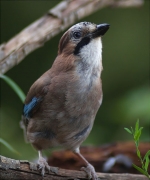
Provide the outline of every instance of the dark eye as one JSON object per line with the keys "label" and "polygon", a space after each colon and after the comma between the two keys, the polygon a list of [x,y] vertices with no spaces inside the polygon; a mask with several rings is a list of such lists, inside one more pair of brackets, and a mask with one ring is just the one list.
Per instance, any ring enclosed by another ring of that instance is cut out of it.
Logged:
{"label": "dark eye", "polygon": [[81,38],[81,33],[79,32],[74,32],[73,35],[74,38],[77,39]]}

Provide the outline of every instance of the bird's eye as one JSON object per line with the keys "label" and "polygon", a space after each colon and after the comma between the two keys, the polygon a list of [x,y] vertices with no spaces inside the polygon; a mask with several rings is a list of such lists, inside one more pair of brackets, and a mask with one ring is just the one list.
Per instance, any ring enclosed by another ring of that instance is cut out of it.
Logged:
{"label": "bird's eye", "polygon": [[79,32],[74,32],[73,35],[74,38],[77,39],[81,38],[81,33]]}

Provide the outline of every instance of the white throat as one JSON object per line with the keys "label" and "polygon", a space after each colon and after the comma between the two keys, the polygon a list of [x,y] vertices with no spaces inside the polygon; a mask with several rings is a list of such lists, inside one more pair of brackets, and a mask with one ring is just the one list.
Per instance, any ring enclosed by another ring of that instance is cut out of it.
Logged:
{"label": "white throat", "polygon": [[84,46],[81,50],[79,55],[80,55],[81,60],[79,61],[81,61],[78,65],[78,71],[82,72],[83,70],[83,75],[90,77],[94,70],[97,70],[98,76],[100,76],[102,68],[102,45],[101,38],[94,38],[96,39],[92,39],[92,40],[89,44]]}

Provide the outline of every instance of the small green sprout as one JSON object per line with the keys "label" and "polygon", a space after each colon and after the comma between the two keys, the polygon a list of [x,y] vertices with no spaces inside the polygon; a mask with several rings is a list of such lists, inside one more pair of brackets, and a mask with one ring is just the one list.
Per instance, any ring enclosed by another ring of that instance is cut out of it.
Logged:
{"label": "small green sprout", "polygon": [[148,151],[145,155],[143,159],[141,156],[141,154],[139,148],[139,141],[143,127],[139,127],[139,121],[138,119],[135,126],[135,130],[133,130],[132,126],[131,129],[125,128],[124,128],[127,132],[133,136],[136,148],[136,152],[138,157],[140,160],[142,168],[137,166],[134,164],[133,163],[133,167],[146,176],[150,179],[150,176],[148,172],[148,167],[150,164],[150,150],[148,150]]}

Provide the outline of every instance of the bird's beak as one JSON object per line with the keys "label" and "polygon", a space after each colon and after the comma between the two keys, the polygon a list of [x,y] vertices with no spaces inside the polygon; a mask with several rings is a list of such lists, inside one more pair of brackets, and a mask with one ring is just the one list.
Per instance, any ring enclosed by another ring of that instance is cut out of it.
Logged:
{"label": "bird's beak", "polygon": [[96,30],[93,32],[92,33],[92,37],[94,38],[102,36],[106,33],[110,26],[109,24],[103,23],[105,24],[100,24],[96,26]]}

